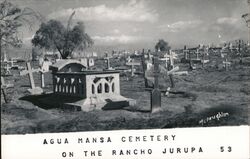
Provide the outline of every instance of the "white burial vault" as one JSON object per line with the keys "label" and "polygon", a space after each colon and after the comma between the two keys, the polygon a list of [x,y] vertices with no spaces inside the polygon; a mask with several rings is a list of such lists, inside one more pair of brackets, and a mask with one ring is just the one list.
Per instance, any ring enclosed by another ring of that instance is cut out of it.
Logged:
{"label": "white burial vault", "polygon": [[74,106],[79,106],[84,111],[88,111],[96,109],[117,109],[121,106],[135,105],[135,100],[124,97],[120,95],[120,86],[119,71],[87,71],[85,66],[80,62],[76,60],[62,60],[49,67],[52,71],[53,85],[53,92],[58,95],[61,95],[65,97],[79,97],[82,99],[72,103],[67,103],[67,105]]}

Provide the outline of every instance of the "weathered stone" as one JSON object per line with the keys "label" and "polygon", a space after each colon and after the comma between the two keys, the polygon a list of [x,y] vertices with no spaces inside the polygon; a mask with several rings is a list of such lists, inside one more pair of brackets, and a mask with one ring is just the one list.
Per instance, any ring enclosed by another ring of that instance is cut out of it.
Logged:
{"label": "weathered stone", "polygon": [[159,88],[158,78],[159,76],[160,71],[159,66],[159,61],[158,57],[155,57],[154,60],[154,88],[151,93],[151,112],[155,112],[159,110],[160,110],[161,104],[161,92]]}
{"label": "weathered stone", "polygon": [[[68,68],[68,70],[73,70],[69,68],[74,65],[68,64],[63,66],[59,65],[55,65],[51,66],[53,77],[53,90],[55,94],[64,96],[68,98],[73,97],[77,97],[81,99],[73,103],[66,103],[66,105],[71,106],[75,106],[79,107],[84,111],[90,111],[96,109],[103,109],[103,106],[107,110],[110,105],[112,107],[118,102],[133,104],[135,104],[132,99],[126,98],[120,95],[120,86],[119,71],[115,71],[109,70],[105,71],[77,71],[73,72],[65,71],[62,72],[61,70],[65,70],[64,66]],[[80,70],[78,69],[74,68],[76,70]],[[124,106],[129,106],[125,104]],[[79,66],[80,68],[83,66]]]}

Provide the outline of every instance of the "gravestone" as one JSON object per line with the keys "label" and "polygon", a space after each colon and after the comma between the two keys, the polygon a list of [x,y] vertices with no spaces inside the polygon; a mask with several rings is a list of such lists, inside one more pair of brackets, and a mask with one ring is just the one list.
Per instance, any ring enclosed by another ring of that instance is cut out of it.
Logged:
{"label": "gravestone", "polygon": [[6,84],[4,79],[1,75],[1,93],[3,96],[5,103],[8,103],[7,96],[7,90],[8,88],[12,88],[15,86],[12,84]]}
{"label": "gravestone", "polygon": [[22,76],[27,75],[29,76],[29,80],[31,88],[32,89],[28,89],[28,92],[33,95],[37,95],[43,93],[43,91],[40,87],[36,87],[34,81],[33,74],[34,72],[38,72],[42,70],[38,69],[32,69],[30,63],[28,62],[26,63],[27,69],[28,70],[24,70],[20,72],[21,77]]}
{"label": "gravestone", "polygon": [[160,74],[159,63],[159,59],[158,57],[154,57],[154,87],[151,93],[151,112],[153,113],[159,111],[161,107],[161,92],[159,88],[159,82],[158,84],[159,80],[158,82],[159,78],[158,80]]}

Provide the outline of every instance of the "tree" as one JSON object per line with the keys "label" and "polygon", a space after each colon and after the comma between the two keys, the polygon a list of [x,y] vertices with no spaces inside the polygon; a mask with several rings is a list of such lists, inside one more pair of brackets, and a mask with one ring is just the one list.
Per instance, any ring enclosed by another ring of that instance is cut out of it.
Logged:
{"label": "tree", "polygon": [[21,47],[23,41],[19,38],[18,33],[18,29],[25,25],[28,25],[30,29],[31,29],[34,23],[34,21],[42,19],[41,18],[41,16],[36,12],[29,8],[24,8],[22,9],[9,2],[6,0],[1,3],[0,4],[0,54],[2,54],[2,48],[10,46],[17,47]]}
{"label": "tree", "polygon": [[156,43],[155,47],[156,51],[160,50],[161,51],[169,51],[171,48],[168,43],[169,42],[166,42],[162,39],[161,39]]}
{"label": "tree", "polygon": [[71,55],[74,50],[82,50],[93,45],[93,41],[87,33],[85,33],[85,28],[83,22],[78,22],[71,30],[69,27],[65,28],[65,26],[59,21],[55,20],[51,20],[46,23],[42,23],[39,29],[32,40],[32,44],[35,46],[39,46],[40,48],[44,48],[48,50],[56,50],[60,53],[62,58],[65,59]]}

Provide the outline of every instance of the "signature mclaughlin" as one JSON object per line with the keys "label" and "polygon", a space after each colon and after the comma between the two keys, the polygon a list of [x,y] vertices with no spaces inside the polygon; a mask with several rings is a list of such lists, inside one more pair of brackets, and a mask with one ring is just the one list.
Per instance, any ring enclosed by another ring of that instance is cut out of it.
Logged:
{"label": "signature mclaughlin", "polygon": [[218,121],[222,118],[229,116],[229,113],[219,112],[218,113],[212,116],[210,116],[200,120],[199,123],[199,124],[203,125],[213,120],[217,120]]}

